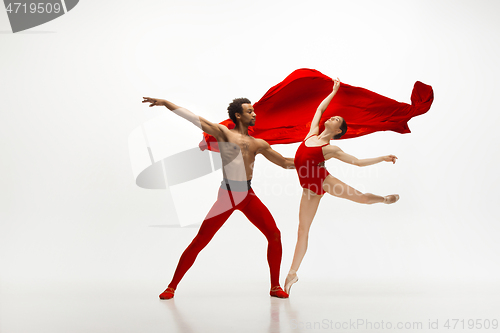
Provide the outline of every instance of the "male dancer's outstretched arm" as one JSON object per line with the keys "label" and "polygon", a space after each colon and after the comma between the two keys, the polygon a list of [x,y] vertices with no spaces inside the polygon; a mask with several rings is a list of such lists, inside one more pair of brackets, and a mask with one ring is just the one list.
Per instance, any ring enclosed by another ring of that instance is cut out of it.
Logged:
{"label": "male dancer's outstretched arm", "polygon": [[225,138],[224,134],[224,130],[227,130],[227,127],[219,124],[210,122],[204,118],[197,115],[187,109],[180,107],[173,103],[163,99],[152,98],[148,97],[144,97],[142,103],[152,103],[148,106],[152,107],[155,106],[164,106],[174,113],[183,118],[189,121],[201,129],[208,134],[212,135],[219,141],[226,141],[221,139]]}
{"label": "male dancer's outstretched arm", "polygon": [[[148,106],[164,106],[181,117],[191,122],[208,134],[214,136],[219,141],[223,141],[224,135],[228,128],[223,125],[211,122],[200,116],[196,115],[192,112],[186,109],[166,100],[147,97],[143,97],[142,103],[152,103]],[[265,140],[257,139],[260,146],[260,149],[256,152],[263,155],[271,162],[286,169],[295,169],[293,158],[286,158],[273,149],[271,147]]]}
{"label": "male dancer's outstretched arm", "polygon": [[276,151],[272,149],[270,145],[264,140],[260,139],[258,139],[259,142],[261,146],[261,149],[256,152],[261,154],[265,157],[271,162],[285,169],[295,169],[294,160],[294,158],[286,158],[284,157]]}

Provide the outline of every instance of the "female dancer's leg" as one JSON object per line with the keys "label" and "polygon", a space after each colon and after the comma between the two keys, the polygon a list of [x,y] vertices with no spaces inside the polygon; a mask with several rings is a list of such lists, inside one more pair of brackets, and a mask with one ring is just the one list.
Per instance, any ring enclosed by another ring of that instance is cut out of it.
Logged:
{"label": "female dancer's leg", "polygon": [[317,210],[320,201],[323,195],[318,195],[307,189],[303,189],[299,212],[299,224],[296,247],[291,267],[285,282],[285,290],[288,294],[292,284],[298,280],[296,273],[307,250],[309,229]]}
{"label": "female dancer's leg", "polygon": [[369,193],[363,193],[344,183],[338,179],[330,175],[323,181],[323,189],[330,194],[334,196],[350,200],[359,203],[365,204],[382,203],[386,203],[388,204],[393,203],[399,200],[399,195],[389,195],[384,197],[376,195]]}
{"label": "female dancer's leg", "polygon": [[[299,215],[299,225],[298,236],[294,256],[290,270],[285,281],[285,292],[289,293],[291,286],[299,280],[296,273],[307,250],[309,229],[317,210],[322,195],[318,195],[307,189],[303,189],[302,199],[301,199]],[[399,195],[389,195],[384,197],[368,193],[363,193],[353,188],[334,177],[330,175],[323,181],[323,189],[328,193],[334,196],[350,200],[355,202],[364,204],[383,203],[389,204],[395,202],[399,199]]]}

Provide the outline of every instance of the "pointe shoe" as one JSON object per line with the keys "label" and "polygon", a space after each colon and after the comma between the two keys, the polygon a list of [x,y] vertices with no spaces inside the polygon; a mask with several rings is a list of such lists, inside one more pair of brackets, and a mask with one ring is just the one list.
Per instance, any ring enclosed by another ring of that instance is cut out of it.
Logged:
{"label": "pointe shoe", "polygon": [[397,202],[399,199],[399,195],[395,194],[393,195],[388,195],[384,197],[384,203],[387,204],[391,204]]}
{"label": "pointe shoe", "polygon": [[170,287],[168,287],[164,292],[159,295],[159,298],[162,299],[172,299],[174,297],[175,289]]}
{"label": "pointe shoe", "polygon": [[289,294],[290,294],[290,292],[292,285],[298,281],[298,277],[297,274],[294,274],[294,278],[293,276],[290,280],[289,277],[291,275],[290,273],[287,277],[287,279],[285,281],[285,292]]}
{"label": "pointe shoe", "polygon": [[287,298],[290,296],[285,292],[284,292],[280,286],[274,286],[276,287],[272,287],[270,291],[270,296],[280,298]]}

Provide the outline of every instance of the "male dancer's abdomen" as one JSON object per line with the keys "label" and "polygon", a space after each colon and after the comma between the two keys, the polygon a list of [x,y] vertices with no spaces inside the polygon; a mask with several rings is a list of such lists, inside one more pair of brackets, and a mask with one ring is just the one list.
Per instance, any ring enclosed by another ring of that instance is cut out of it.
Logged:
{"label": "male dancer's abdomen", "polygon": [[221,148],[221,155],[223,166],[223,177],[230,180],[237,181],[244,181],[251,180],[252,176],[252,168],[248,167],[247,166],[240,150],[236,155],[226,153]]}

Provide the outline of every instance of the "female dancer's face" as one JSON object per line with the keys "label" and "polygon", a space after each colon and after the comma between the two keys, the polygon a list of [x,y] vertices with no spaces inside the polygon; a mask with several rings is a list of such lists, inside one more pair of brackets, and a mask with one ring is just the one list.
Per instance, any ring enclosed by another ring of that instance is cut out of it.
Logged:
{"label": "female dancer's face", "polygon": [[327,129],[332,132],[337,133],[341,133],[340,127],[344,121],[342,117],[338,116],[334,116],[327,120],[326,120],[324,124],[326,129]]}

